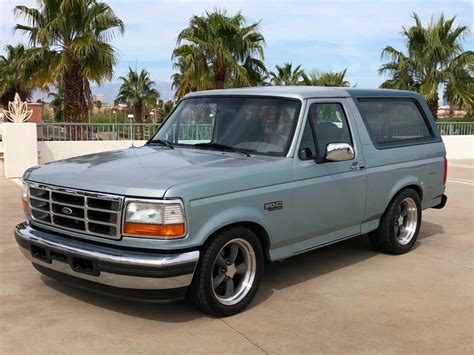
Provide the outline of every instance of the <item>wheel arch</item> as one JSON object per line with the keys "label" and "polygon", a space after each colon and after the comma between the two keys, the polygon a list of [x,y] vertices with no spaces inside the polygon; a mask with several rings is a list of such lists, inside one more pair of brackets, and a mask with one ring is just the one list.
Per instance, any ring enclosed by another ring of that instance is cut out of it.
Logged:
{"label": "wheel arch", "polygon": [[240,226],[244,227],[252,231],[256,235],[260,242],[264,255],[266,261],[270,260],[270,256],[269,252],[270,246],[270,239],[268,234],[266,230],[263,226],[258,223],[251,221],[237,221],[239,222],[234,222],[220,227],[209,234],[204,243],[205,245],[211,239],[218,233],[224,230],[229,229]]}
{"label": "wheel arch", "polygon": [[384,214],[385,214],[388,208],[394,199],[402,192],[408,189],[412,189],[417,193],[420,198],[420,202],[422,201],[423,197],[423,189],[421,185],[416,183],[411,183],[398,188],[397,190],[392,193],[385,207]]}
{"label": "wheel arch", "polygon": [[[409,241],[402,245],[400,241],[396,241],[397,236],[393,231],[393,222],[399,218],[399,216],[393,214],[396,212],[391,207],[396,199],[405,191],[412,190],[420,197],[420,208],[421,206],[421,201],[423,190],[421,186],[417,184],[407,184],[394,193],[386,207],[380,219],[377,229],[373,230],[369,233],[369,238],[374,248],[383,252],[386,252],[394,254],[402,254],[407,252],[413,247],[412,239],[416,239],[420,229],[421,221],[421,208],[417,209],[418,216],[416,222],[416,228]],[[410,193],[413,197],[413,192]]]}
{"label": "wheel arch", "polygon": [[418,179],[419,178],[409,176],[401,180],[396,184],[393,187],[389,194],[385,206],[385,210],[397,195],[404,190],[411,188],[417,192],[422,202],[423,198],[424,192],[423,182]]}

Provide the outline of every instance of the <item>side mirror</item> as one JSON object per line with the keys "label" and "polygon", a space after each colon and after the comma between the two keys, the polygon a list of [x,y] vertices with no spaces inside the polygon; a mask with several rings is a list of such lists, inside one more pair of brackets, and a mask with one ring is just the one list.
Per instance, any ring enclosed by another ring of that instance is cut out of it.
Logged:
{"label": "side mirror", "polygon": [[299,158],[302,160],[309,160],[314,158],[314,154],[312,152],[310,148],[304,148],[299,151]]}
{"label": "side mirror", "polygon": [[328,161],[338,162],[339,161],[346,161],[354,159],[355,155],[353,147],[349,144],[345,143],[331,143],[327,145],[325,160]]}

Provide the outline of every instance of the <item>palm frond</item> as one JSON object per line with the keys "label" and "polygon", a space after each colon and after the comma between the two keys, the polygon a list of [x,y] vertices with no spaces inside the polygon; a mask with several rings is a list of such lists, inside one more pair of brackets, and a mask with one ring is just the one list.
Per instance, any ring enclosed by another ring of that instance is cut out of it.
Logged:
{"label": "palm frond", "polygon": [[381,87],[386,87],[418,91],[423,95],[429,104],[434,114],[436,114],[439,87],[445,85],[445,97],[452,102],[465,105],[473,104],[468,90],[472,90],[472,74],[468,68],[473,65],[472,51],[463,52],[461,40],[469,31],[468,26],[460,25],[455,25],[455,17],[447,19],[442,14],[435,21],[434,17],[425,27],[417,14],[412,14],[415,24],[410,27],[404,27],[402,33],[406,43],[406,52],[401,51],[389,46],[382,49],[381,58],[387,60],[379,69],[380,74],[388,75],[388,79],[382,83]]}
{"label": "palm frond", "polygon": [[15,30],[23,32],[28,35],[31,48],[24,62],[35,68],[31,74],[32,82],[45,88],[53,82],[63,81],[64,85],[65,106],[64,113],[68,120],[79,121],[87,117],[87,108],[91,105],[90,80],[100,84],[112,78],[113,68],[116,63],[115,49],[110,44],[117,33],[124,33],[124,24],[108,5],[97,0],[40,0],[38,8],[30,8],[26,6],[17,6],[14,11],[16,16],[27,22],[15,25]]}

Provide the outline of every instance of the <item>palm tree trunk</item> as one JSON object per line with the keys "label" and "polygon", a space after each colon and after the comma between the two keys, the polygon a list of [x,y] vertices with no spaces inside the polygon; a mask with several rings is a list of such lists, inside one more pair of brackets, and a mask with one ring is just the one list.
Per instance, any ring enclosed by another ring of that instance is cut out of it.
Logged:
{"label": "palm tree trunk", "polygon": [[216,83],[216,89],[224,89],[225,80],[217,80]]}
{"label": "palm tree trunk", "polygon": [[64,74],[64,87],[65,91],[64,110],[65,122],[74,122],[78,123],[83,122],[87,122],[88,117],[87,112],[88,105],[86,99],[84,91],[84,79],[80,74],[80,66],[74,62],[69,69]]}
{"label": "palm tree trunk", "polygon": [[[80,65],[74,62],[64,74],[64,121],[70,123],[84,123],[88,122],[88,104],[86,100],[84,79],[80,73]],[[69,131],[70,135],[69,139],[74,140],[83,140],[87,139],[88,132],[87,127],[73,126]]]}
{"label": "palm tree trunk", "polygon": [[438,97],[436,97],[432,99],[428,99],[427,102],[429,108],[435,120],[439,119],[438,118]]}
{"label": "palm tree trunk", "polygon": [[450,120],[454,118],[455,111],[455,107],[450,103],[449,104],[449,109],[448,116]]}
{"label": "palm tree trunk", "polygon": [[215,86],[216,89],[223,89],[224,87],[227,74],[227,71],[224,65],[220,64],[216,61],[213,66]]}
{"label": "palm tree trunk", "polygon": [[[134,105],[134,118],[135,122],[140,123],[144,123],[143,118],[143,104],[138,104]],[[137,129],[133,138],[139,140],[144,140],[143,127],[141,124]]]}

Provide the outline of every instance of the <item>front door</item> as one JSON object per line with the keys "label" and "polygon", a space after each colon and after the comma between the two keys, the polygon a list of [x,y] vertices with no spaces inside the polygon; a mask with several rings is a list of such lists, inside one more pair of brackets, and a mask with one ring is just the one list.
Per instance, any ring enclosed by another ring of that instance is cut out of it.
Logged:
{"label": "front door", "polygon": [[[294,252],[297,253],[352,236],[360,233],[365,208],[366,196],[366,175],[364,167],[364,159],[355,125],[346,104],[346,99],[320,99],[309,101],[307,107],[306,120],[297,155],[294,160],[294,175],[295,179],[294,200],[295,209],[293,222],[296,230],[294,244]],[[326,153],[326,148],[329,143],[348,143],[354,148],[355,156],[353,160],[333,162],[320,162]]]}

